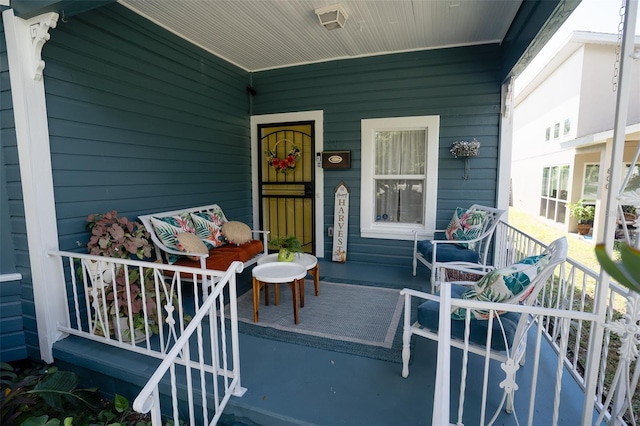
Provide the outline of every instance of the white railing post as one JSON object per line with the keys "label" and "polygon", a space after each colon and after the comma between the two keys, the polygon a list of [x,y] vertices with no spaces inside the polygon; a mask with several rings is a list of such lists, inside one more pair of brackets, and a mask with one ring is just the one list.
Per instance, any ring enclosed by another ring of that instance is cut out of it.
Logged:
{"label": "white railing post", "polygon": [[432,421],[432,425],[448,425],[450,416],[450,354],[451,348],[450,344],[451,328],[451,287],[445,283],[440,288],[439,331],[439,336],[437,353],[436,378],[434,393]]}

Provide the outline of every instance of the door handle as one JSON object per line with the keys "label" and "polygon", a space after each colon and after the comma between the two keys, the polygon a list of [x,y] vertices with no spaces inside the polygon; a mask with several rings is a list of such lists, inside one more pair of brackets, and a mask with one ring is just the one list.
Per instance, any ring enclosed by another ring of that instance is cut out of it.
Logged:
{"label": "door handle", "polygon": [[312,197],[313,195],[313,190],[312,183],[310,182],[308,182],[304,184],[304,192],[306,197]]}

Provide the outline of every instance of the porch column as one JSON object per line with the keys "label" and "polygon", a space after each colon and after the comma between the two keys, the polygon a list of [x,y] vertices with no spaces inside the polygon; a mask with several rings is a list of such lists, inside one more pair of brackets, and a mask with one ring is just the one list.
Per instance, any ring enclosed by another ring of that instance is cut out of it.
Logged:
{"label": "porch column", "polygon": [[44,62],[41,58],[41,49],[50,36],[47,31],[57,25],[58,14],[51,12],[26,20],[16,17],[11,9],[6,9],[3,13],[15,124],[23,197],[33,293],[41,358],[46,362],[53,362],[52,345],[64,335],[56,330],[58,324],[68,325],[70,321],[66,307],[66,294],[60,262],[49,256],[48,251],[58,249],[58,239],[46,104],[43,76]]}
{"label": "porch column", "polygon": [[[626,123],[629,107],[629,100],[631,95],[631,67],[627,64],[633,55],[638,0],[626,0],[625,12],[623,25],[619,67],[619,71],[615,111],[613,141],[611,147],[608,189],[602,194],[606,204],[606,216],[604,224],[604,234],[606,250],[612,252],[617,213],[620,179],[626,130]],[[610,282],[610,278],[606,271],[601,270],[596,291],[594,312],[599,317],[591,330],[589,342],[589,351],[586,368],[585,402],[582,415],[582,425],[592,425],[593,405],[596,393],[598,373],[600,364],[600,356],[603,339],[607,297]]]}

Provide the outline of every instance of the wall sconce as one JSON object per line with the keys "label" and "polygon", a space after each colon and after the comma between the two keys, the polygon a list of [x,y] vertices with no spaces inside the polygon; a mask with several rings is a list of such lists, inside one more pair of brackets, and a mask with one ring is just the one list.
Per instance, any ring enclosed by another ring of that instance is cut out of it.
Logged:
{"label": "wall sconce", "polygon": [[348,17],[348,16],[340,4],[336,4],[336,5],[315,9],[315,12],[318,17],[321,24],[323,26],[328,30],[332,30],[345,27],[344,26]]}
{"label": "wall sconce", "polygon": [[453,143],[450,153],[456,158],[464,158],[465,162],[465,169],[463,179],[468,180],[470,167],[469,164],[469,157],[473,157],[478,156],[480,144],[475,138],[471,141],[457,141]]}

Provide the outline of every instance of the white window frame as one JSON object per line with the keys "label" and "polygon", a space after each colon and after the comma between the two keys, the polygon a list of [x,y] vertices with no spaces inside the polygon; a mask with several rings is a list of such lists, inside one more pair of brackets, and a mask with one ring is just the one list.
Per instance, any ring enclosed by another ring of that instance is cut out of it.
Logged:
{"label": "white window frame", "polygon": [[[427,116],[402,117],[390,118],[366,119],[361,120],[361,149],[362,155],[361,178],[361,192],[360,233],[362,238],[373,238],[403,240],[413,240],[413,231],[426,231],[435,229],[437,205],[438,161],[439,129],[440,115]],[[425,196],[423,210],[424,224],[381,223],[375,221],[375,200],[374,167],[375,156],[374,147],[375,131],[398,131],[400,130],[423,130],[427,133],[426,160],[424,183]]]}

